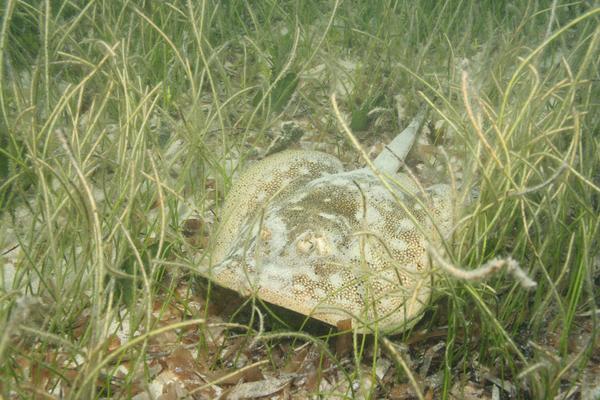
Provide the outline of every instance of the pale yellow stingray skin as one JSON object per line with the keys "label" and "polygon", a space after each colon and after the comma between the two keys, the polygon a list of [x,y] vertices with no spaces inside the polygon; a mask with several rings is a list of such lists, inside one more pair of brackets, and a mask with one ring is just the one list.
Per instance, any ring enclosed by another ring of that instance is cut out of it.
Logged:
{"label": "pale yellow stingray skin", "polygon": [[390,174],[392,192],[367,168],[344,172],[341,162],[331,155],[312,151],[284,151],[259,161],[240,176],[227,197],[213,250],[211,266],[202,273],[218,284],[246,295],[254,294],[263,300],[333,325],[349,319],[353,328],[362,333],[372,333],[376,328],[385,333],[399,332],[413,325],[421,315],[431,295],[433,279],[426,250],[427,241],[435,243],[450,234],[452,225],[452,209],[450,191],[448,185],[435,185],[421,192],[405,174]]}

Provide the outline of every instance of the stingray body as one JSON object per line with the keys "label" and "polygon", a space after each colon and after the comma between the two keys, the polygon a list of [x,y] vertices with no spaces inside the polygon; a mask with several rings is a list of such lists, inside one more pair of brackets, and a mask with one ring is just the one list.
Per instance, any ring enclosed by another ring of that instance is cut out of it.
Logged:
{"label": "stingray body", "polygon": [[[452,223],[450,193],[448,185],[436,185],[420,191],[409,177],[396,171],[411,147],[423,117],[419,115],[373,162],[379,173],[367,168],[345,171],[337,157],[314,151],[285,151],[266,158],[256,163],[240,176],[227,197],[212,254],[212,267],[203,273],[218,284],[245,295],[255,294],[261,299],[335,326],[349,319],[353,328],[365,334],[378,329],[389,334],[411,327],[421,314],[432,290],[432,276],[426,250],[427,242],[440,240],[449,234]],[[387,184],[382,183],[382,172],[386,177]]]}

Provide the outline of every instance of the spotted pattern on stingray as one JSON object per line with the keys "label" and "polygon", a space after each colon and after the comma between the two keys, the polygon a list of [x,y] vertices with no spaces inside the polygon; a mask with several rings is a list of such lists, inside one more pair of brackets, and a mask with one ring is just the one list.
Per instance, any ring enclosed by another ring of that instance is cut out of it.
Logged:
{"label": "spotted pattern on stingray", "polygon": [[405,328],[417,319],[430,296],[431,289],[428,259],[425,249],[426,241],[437,235],[431,215],[443,236],[450,224],[449,188],[445,185],[433,186],[421,194],[407,176],[396,174],[393,194],[368,169],[344,172],[337,158],[322,153],[293,151],[280,153],[260,161],[240,178],[227,199],[221,227],[213,252],[213,264],[209,275],[219,284],[245,294],[255,293],[264,300],[334,325],[350,317],[359,331],[368,329],[360,321],[370,325],[377,319],[381,329],[389,332]]}

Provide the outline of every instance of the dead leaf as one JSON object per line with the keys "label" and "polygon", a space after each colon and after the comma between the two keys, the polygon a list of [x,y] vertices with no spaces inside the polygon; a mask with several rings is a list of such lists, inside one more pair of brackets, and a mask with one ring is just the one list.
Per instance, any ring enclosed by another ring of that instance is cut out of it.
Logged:
{"label": "dead leaf", "polygon": [[423,357],[423,361],[419,373],[422,378],[426,377],[429,371],[432,361],[445,346],[445,341],[441,341],[436,344],[428,349],[426,351]]}
{"label": "dead leaf", "polygon": [[291,373],[298,373],[301,369],[306,359],[309,350],[308,346],[304,345],[294,351],[291,357],[284,367],[282,372]]}
{"label": "dead leaf", "polygon": [[376,368],[375,373],[379,381],[382,381],[383,379],[386,375],[392,365],[392,362],[388,359],[384,357],[378,357],[376,361]]}
{"label": "dead leaf", "polygon": [[304,385],[305,389],[312,393],[318,388],[320,383],[321,377],[319,373],[317,372],[316,368],[313,368],[312,370],[308,372],[304,382]]}
{"label": "dead leaf", "polygon": [[90,319],[90,309],[84,309],[74,322],[73,331],[72,331],[74,338],[79,339],[84,334],[88,327]]}
{"label": "dead leaf", "polygon": [[182,347],[179,347],[172,352],[165,360],[168,369],[176,375],[181,381],[199,381],[197,373],[197,365],[190,351]]}
{"label": "dead leaf", "polygon": [[406,383],[401,383],[403,384],[398,384],[394,385],[389,393],[387,398],[390,400],[407,400],[411,399],[411,400],[416,398],[416,394],[414,390],[410,384]]}
{"label": "dead leaf", "polygon": [[177,400],[180,398],[178,394],[178,386],[180,386],[180,382],[171,382],[166,384],[163,388],[162,394],[156,399],[159,400]]}
{"label": "dead leaf", "polygon": [[344,320],[338,321],[337,326],[338,330],[340,333],[335,339],[335,353],[338,358],[341,358],[352,353],[353,348],[352,319],[346,319]]}
{"label": "dead leaf", "polygon": [[486,391],[482,386],[472,381],[465,382],[467,383],[460,382],[456,382],[453,387],[451,391],[451,395],[453,399],[468,400],[491,400],[491,398]]}
{"label": "dead leaf", "polygon": [[221,369],[205,373],[204,375],[207,382],[219,382],[219,384],[235,384],[241,381],[252,382],[264,379],[263,375],[260,368],[264,363],[257,363],[249,367],[237,371],[230,369]]}
{"label": "dead leaf", "polygon": [[243,383],[233,388],[226,397],[229,400],[236,400],[251,399],[273,395],[281,390],[290,383],[291,379],[290,378],[280,379],[273,378],[254,382]]}
{"label": "dead leaf", "polygon": [[107,340],[107,344],[108,344],[107,348],[109,352],[113,352],[121,346],[121,342],[120,338],[116,335],[112,334]]}
{"label": "dead leaf", "polygon": [[149,353],[153,353],[162,352],[168,346],[178,342],[179,338],[176,332],[171,330],[152,336],[149,340],[150,345],[149,349]]}
{"label": "dead leaf", "polygon": [[234,359],[239,357],[240,353],[248,342],[248,338],[241,336],[236,338],[232,338],[229,342],[227,346],[224,350],[221,355],[221,360],[225,362],[230,362]]}

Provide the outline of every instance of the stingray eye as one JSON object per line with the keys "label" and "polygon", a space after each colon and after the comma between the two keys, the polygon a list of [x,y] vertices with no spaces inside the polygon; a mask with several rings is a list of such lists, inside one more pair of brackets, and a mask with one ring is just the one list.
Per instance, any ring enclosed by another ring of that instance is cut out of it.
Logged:
{"label": "stingray eye", "polygon": [[311,231],[308,231],[301,234],[298,239],[296,243],[296,249],[299,254],[309,254],[315,252],[319,256],[326,256],[332,254],[332,247],[330,242],[326,236],[322,234],[316,234]]}
{"label": "stingray eye", "polygon": [[305,232],[300,235],[297,241],[296,245],[296,249],[299,254],[308,254],[312,252],[315,246],[315,238],[313,233],[309,231],[310,232]]}
{"label": "stingray eye", "polygon": [[331,254],[332,250],[331,244],[330,243],[326,236],[322,235],[319,235],[315,236],[313,241],[318,255],[321,256],[326,256],[330,254]]}

